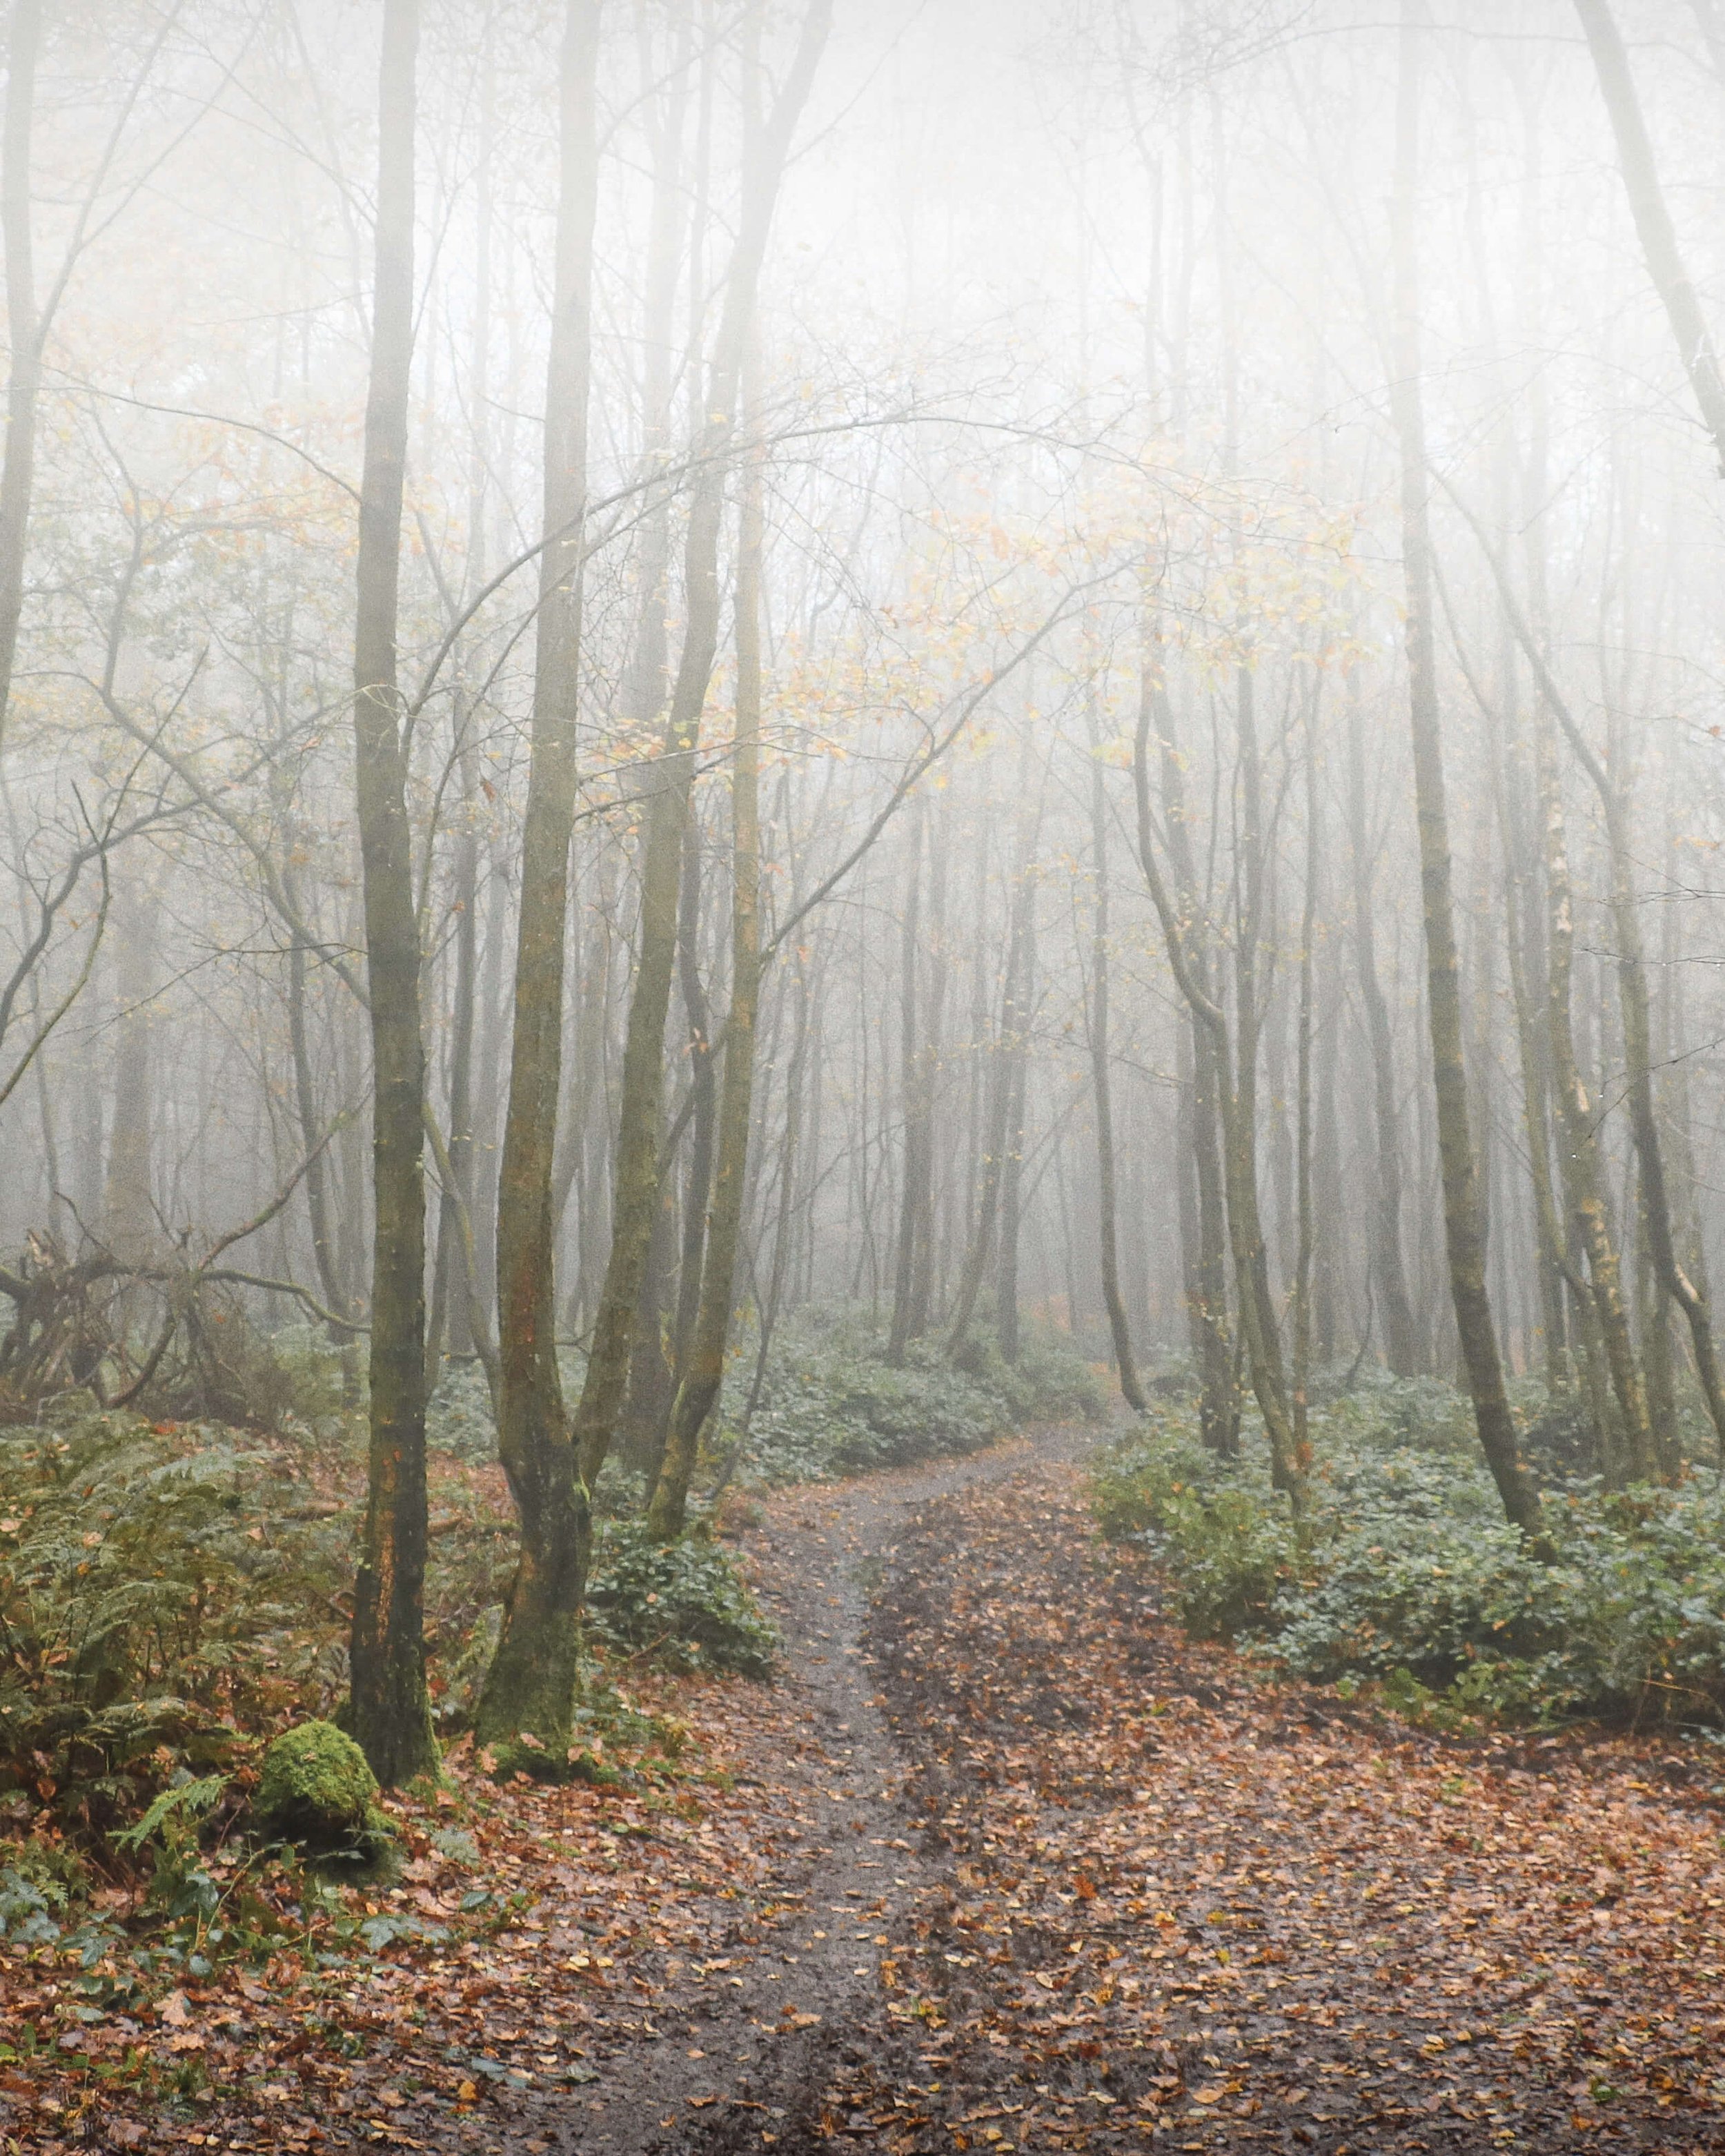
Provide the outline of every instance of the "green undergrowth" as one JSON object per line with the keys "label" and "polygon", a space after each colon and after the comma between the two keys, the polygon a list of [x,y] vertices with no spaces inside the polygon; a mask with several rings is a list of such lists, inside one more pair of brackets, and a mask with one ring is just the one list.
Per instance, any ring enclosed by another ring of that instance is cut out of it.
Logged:
{"label": "green undergrowth", "polygon": [[[1195,1635],[1245,1643],[1285,1673],[1356,1691],[1368,1686],[1397,1709],[1438,1724],[1476,1720],[1533,1724],[1592,1717],[1625,1723],[1725,1724],[1725,1494],[1712,1469],[1699,1469],[1679,1488],[1607,1491],[1595,1477],[1552,1478],[1543,1495],[1553,1561],[1531,1555],[1504,1519],[1495,1487],[1478,1458],[1466,1399],[1435,1382],[1374,1380],[1313,1414],[1315,1460],[1311,1516],[1300,1532],[1271,1486],[1262,1440],[1249,1435],[1238,1460],[1222,1460],[1198,1441],[1189,1407],[1168,1402],[1106,1452],[1091,1480],[1092,1504],[1104,1533],[1148,1550],[1165,1578],[1172,1609]],[[1548,1403],[1529,1391],[1520,1403],[1526,1424],[1549,1414]]]}
{"label": "green undergrowth", "polygon": [[588,1637],[614,1651],[649,1657],[681,1671],[718,1670],[759,1678],[770,1675],[778,1645],[777,1635],[761,1614],[732,1555],[718,1543],[697,1534],[668,1545],[655,1543],[639,1519],[614,1519],[601,1523],[587,1600]]}
{"label": "green undergrowth", "polygon": [[975,1452],[1029,1423],[1099,1419],[1106,1409],[1106,1393],[1092,1368],[1074,1349],[1053,1336],[1028,1335],[1014,1363],[1006,1362],[991,1331],[983,1327],[951,1358],[938,1339],[912,1342],[900,1368],[888,1363],[884,1333],[864,1316],[843,1312],[802,1316],[777,1339],[738,1465],[744,1479],[766,1486],[819,1481]]}

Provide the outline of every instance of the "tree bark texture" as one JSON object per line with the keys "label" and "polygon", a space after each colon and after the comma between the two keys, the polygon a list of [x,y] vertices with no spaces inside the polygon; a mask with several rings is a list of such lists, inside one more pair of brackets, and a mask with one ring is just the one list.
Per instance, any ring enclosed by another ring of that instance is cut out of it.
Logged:
{"label": "tree bark texture", "polygon": [[574,1431],[580,1481],[590,1489],[612,1442],[624,1392],[636,1307],[660,1187],[659,1148],[665,1031],[675,957],[683,850],[704,706],[718,643],[718,557],[726,451],[733,437],[744,357],[754,318],[760,275],[786,157],[830,26],[831,0],[810,0],[786,77],[767,120],[748,125],[742,208],[705,399],[701,468],[693,489],[685,549],[685,632],[662,748],[653,774],[643,860],[639,953],[626,1028],[614,1174],[611,1249]]}
{"label": "tree bark texture", "polygon": [[702,1430],[717,1407],[724,1376],[747,1176],[761,969],[759,774],[761,701],[761,567],[763,547],[762,475],[757,455],[748,461],[742,495],[736,600],[736,707],[732,760],[732,994],[724,1035],[723,1073],[697,1312],[672,1412],[664,1464],[649,1507],[649,1528],[663,1541],[681,1533]]}
{"label": "tree bark texture", "polygon": [[1392,412],[1399,443],[1409,685],[1428,980],[1428,1010],[1451,1300],[1481,1448],[1509,1520],[1529,1537],[1538,1534],[1538,1502],[1522,1469],[1486,1275],[1486,1239],[1481,1184],[1470,1120],[1433,619],[1430,488],[1425,448],[1414,221],[1418,151],[1419,0],[1404,0],[1401,33],[1394,208],[1394,317],[1391,343]]}
{"label": "tree bark texture", "polygon": [[413,233],[418,0],[386,0],[383,18],[372,334],[357,566],[354,736],[373,1075],[373,1236],[371,1307],[368,1496],[355,1601],[351,1656],[352,1728],[381,1784],[393,1786],[435,1768],[438,1758],[426,1686],[423,1615],[426,1553],[424,1130],[425,1077],[419,993],[420,952],[406,793],[408,771],[397,685],[398,567],[413,321]]}
{"label": "tree bark texture", "polygon": [[523,838],[509,1101],[500,1173],[496,1256],[500,1361],[499,1449],[521,1522],[520,1552],[475,1719],[480,1740],[516,1763],[561,1769],[567,1752],[578,1664],[578,1620],[591,1530],[585,1488],[579,1483],[557,1359],[553,1179],[561,1080],[569,855],[576,797],[593,240],[599,155],[595,106],[600,0],[568,0],[561,60],[561,172],[544,449],[544,518],[528,793]]}

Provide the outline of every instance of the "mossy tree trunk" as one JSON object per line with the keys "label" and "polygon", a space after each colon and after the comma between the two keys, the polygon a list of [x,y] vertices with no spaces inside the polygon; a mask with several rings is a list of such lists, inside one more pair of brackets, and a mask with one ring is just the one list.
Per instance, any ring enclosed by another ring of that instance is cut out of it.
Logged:
{"label": "mossy tree trunk", "polygon": [[395,1785],[435,1767],[438,1757],[426,1685],[423,1618],[426,1553],[424,1129],[425,1070],[420,1014],[420,949],[407,800],[408,757],[396,682],[398,566],[413,320],[413,226],[418,0],[386,0],[383,18],[372,336],[357,562],[354,734],[373,1077],[374,1225],[371,1317],[368,1493],[352,1627],[351,1662],[352,1729],[381,1784]]}
{"label": "mossy tree trunk", "polygon": [[500,1177],[497,1235],[500,1452],[520,1519],[521,1542],[497,1645],[476,1712],[481,1742],[559,1768],[567,1754],[578,1669],[578,1624],[588,1522],[557,1363],[553,1172],[561,1082],[568,862],[575,807],[591,340],[591,282],[598,173],[596,92],[600,0],[568,0],[561,61],[561,177],[544,456],[544,517],[528,792],[523,839],[510,1091]]}

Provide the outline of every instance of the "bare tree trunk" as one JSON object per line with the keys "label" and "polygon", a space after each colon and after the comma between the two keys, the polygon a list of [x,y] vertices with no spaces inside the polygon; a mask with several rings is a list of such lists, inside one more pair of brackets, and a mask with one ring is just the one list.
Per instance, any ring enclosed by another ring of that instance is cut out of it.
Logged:
{"label": "bare tree trunk", "polygon": [[1505,851],[1511,874],[1507,942],[1522,1090],[1542,1317],[1546,1337],[1547,1383],[1553,1397],[1567,1394],[1571,1380],[1565,1306],[1567,1244],[1553,1183],[1548,1042],[1538,1023],[1535,1005],[1543,947],[1534,889],[1534,869],[1526,828],[1527,814],[1518,762],[1513,759],[1500,777],[1507,824]]}
{"label": "bare tree trunk", "polygon": [[38,318],[34,291],[31,192],[33,121],[42,18],[41,0],[13,0],[9,38],[3,149],[0,147],[0,236],[4,244],[9,366],[6,440],[0,472],[0,748],[5,742],[20,619],[33,485],[37,408],[45,324]]}
{"label": "bare tree trunk", "polygon": [[1195,970],[1186,923],[1158,858],[1148,771],[1152,700],[1144,695],[1140,702],[1133,761],[1139,858],[1178,987],[1214,1058],[1230,1233],[1238,1288],[1240,1323],[1246,1363],[1265,1425],[1275,1486],[1286,1495],[1296,1518],[1307,1511],[1309,1463],[1297,1442],[1289,1409],[1273,1311],[1266,1308],[1262,1235],[1258,1214],[1254,1147],[1243,1120],[1250,1107],[1250,1090],[1242,1096],[1226,1011]]}
{"label": "bare tree trunk", "polygon": [[1030,1024],[1036,1004],[1036,920],[1034,902],[1028,908],[1019,988],[1020,1024],[1009,1053],[1004,1143],[1002,1156],[996,1270],[996,1335],[1002,1358],[1009,1365],[1018,1363],[1021,1343],[1019,1279],[1022,1222],[1023,1178]]}
{"label": "bare tree trunk", "polygon": [[590,1528],[586,1489],[578,1486],[557,1357],[553,1178],[561,1083],[569,855],[575,807],[591,346],[592,265],[599,153],[595,108],[600,0],[568,0],[561,60],[560,182],[552,321],[545,415],[544,516],[530,768],[524,829],[509,1103],[500,1175],[497,1235],[500,1453],[521,1522],[520,1552],[475,1717],[477,1733],[506,1764],[562,1771],[567,1749],[578,1666],[578,1619]]}
{"label": "bare tree trunk", "polygon": [[1307,761],[1305,889],[1301,927],[1296,1029],[1296,1211],[1297,1231],[1291,1301],[1292,1359],[1292,1409],[1296,1440],[1302,1450],[1307,1446],[1312,1332],[1312,1282],[1316,1224],[1312,1199],[1312,1056],[1315,947],[1319,908],[1319,886],[1323,850],[1316,730],[1317,688],[1314,676],[1305,726]]}
{"label": "bare tree trunk", "polygon": [[471,1219],[471,1162],[473,1148],[472,1057],[476,1000],[478,891],[477,787],[473,783],[470,757],[462,752],[463,827],[457,840],[454,880],[457,914],[454,942],[455,973],[451,1015],[447,1120],[449,1157],[452,1178],[440,1196],[427,1348],[427,1394],[436,1389],[446,1338],[453,1338],[459,1352],[472,1348],[471,1329],[465,1322],[465,1292],[471,1293],[460,1224],[464,1209]]}
{"label": "bare tree trunk", "polygon": [[649,1506],[649,1527],[662,1540],[681,1532],[701,1431],[716,1408],[723,1381],[746,1188],[753,1099],[754,1055],[761,971],[759,781],[761,694],[761,572],[763,542],[761,470],[757,456],[747,466],[742,503],[736,604],[737,688],[732,772],[732,994],[725,1032],[723,1083],[697,1317],[671,1417],[664,1466]]}
{"label": "bare tree trunk", "polygon": [[1481,1447],[1509,1520],[1530,1537],[1539,1532],[1538,1502],[1522,1470],[1486,1278],[1486,1240],[1480,1181],[1470,1122],[1432,613],[1433,577],[1420,365],[1414,218],[1418,151],[1418,0],[1403,0],[1394,208],[1394,306],[1391,352],[1392,406],[1399,450],[1409,700],[1427,959],[1428,1009],[1452,1303]]}
{"label": "bare tree trunk", "polygon": [[1507,616],[1528,661],[1547,706],[1598,797],[1605,827],[1610,866],[1609,901],[1615,943],[1628,1104],[1652,1258],[1667,1291],[1687,1320],[1698,1378],[1716,1430],[1725,1446],[1725,1374],[1720,1366],[1706,1287],[1686,1270],[1677,1256],[1652,1079],[1651,1004],[1639,911],[1633,881],[1634,850],[1624,798],[1568,706],[1512,592],[1504,563],[1480,522],[1452,488],[1451,495],[1470,524],[1493,573]]}
{"label": "bare tree trunk", "polygon": [[901,1062],[904,1124],[900,1214],[895,1256],[894,1295],[886,1359],[893,1368],[902,1367],[912,1332],[913,1301],[918,1268],[918,1235],[929,1172],[927,1146],[927,1060],[918,1039],[917,964],[925,808],[920,799],[908,824],[907,838],[911,854],[901,940]]}
{"label": "bare tree trunk", "polygon": [[[1237,1355],[1229,1325],[1228,1270],[1229,1232],[1221,1127],[1222,1093],[1225,1080],[1214,1030],[1187,998],[1192,1067],[1190,1103],[1196,1235],[1187,1281],[1189,1307],[1195,1317],[1199,1342],[1200,1431],[1204,1443],[1225,1457],[1237,1452],[1240,1410]],[[1144,647],[1140,685],[1139,732],[1146,745],[1153,721],[1159,746],[1159,779],[1166,843],[1176,879],[1175,895],[1184,929],[1186,962],[1195,993],[1204,1001],[1210,997],[1209,958],[1199,932],[1199,896],[1173,707],[1160,675],[1160,639],[1147,605],[1142,622]],[[1141,844],[1147,826],[1141,817]]]}
{"label": "bare tree trunk", "polygon": [[158,900],[139,874],[126,871],[116,912],[114,1101],[105,1178],[102,1237],[117,1256],[136,1261],[159,1246],[162,1239],[156,1207],[151,1160],[154,1119],[154,1052],[151,999],[154,993]]}
{"label": "bare tree trunk", "polygon": [[423,1615],[426,1553],[424,1125],[425,1072],[419,999],[420,952],[406,794],[408,771],[396,685],[399,552],[413,320],[414,151],[418,0],[386,0],[383,20],[372,338],[357,569],[354,728],[373,1073],[373,1224],[368,1500],[355,1598],[351,1656],[352,1727],[380,1782],[388,1787],[435,1768],[439,1758],[426,1686]]}
{"label": "bare tree trunk", "polygon": [[1014,875],[1008,948],[983,1132],[976,1216],[946,1342],[948,1356],[956,1356],[964,1345],[997,1240],[1003,1172],[1008,1139],[1015,1061],[1021,1054],[1028,1018],[1024,973],[1030,915],[1034,893],[1034,839],[1028,816]]}
{"label": "bare tree trunk", "polygon": [[1142,1413],[1147,1404],[1138,1376],[1128,1314],[1121,1292],[1117,1223],[1117,1176],[1111,1096],[1111,1052],[1110,1037],[1110,896],[1106,796],[1098,749],[1096,716],[1093,701],[1090,708],[1091,847],[1096,889],[1092,917],[1091,992],[1089,1028],[1098,1164],[1098,1220],[1102,1286],[1122,1396],[1133,1410]]}
{"label": "bare tree trunk", "polygon": [[679,935],[680,986],[688,1029],[689,1081],[692,1100],[681,1223],[681,1241],[674,1334],[673,1368],[679,1384],[684,1376],[699,1314],[708,1207],[713,1173],[718,1089],[710,1004],[700,968],[701,867],[700,829],[696,825],[685,836]]}
{"label": "bare tree trunk", "polygon": [[1698,406],[1725,473],[1725,380],[1693,285],[1684,267],[1627,58],[1609,0],[1575,0],[1615,137],[1623,177],[1646,267],[1666,311]]}
{"label": "bare tree trunk", "polygon": [[1385,1358],[1396,1376],[1410,1378],[1419,1368],[1418,1333],[1407,1286],[1401,1236],[1402,1169],[1393,1038],[1389,1011],[1378,971],[1373,914],[1373,870],[1365,788],[1364,717],[1357,677],[1351,670],[1348,678],[1348,809],[1353,865],[1355,963],[1370,1050],[1376,1153],[1371,1246],[1375,1301],[1382,1316]]}
{"label": "bare tree trunk", "polygon": [[[809,0],[790,66],[769,118],[749,124],[742,205],[703,411],[711,415],[704,434],[702,469],[695,485],[685,550],[685,629],[664,743],[646,814],[639,950],[626,1032],[615,1163],[611,1250],[575,1427],[579,1482],[589,1491],[612,1442],[624,1394],[635,1313],[658,1194],[664,1040],[675,952],[683,848],[702,714],[718,640],[717,552],[722,504],[723,452],[732,439],[747,341],[752,326],[760,274],[784,162],[830,23],[831,0]],[[585,1537],[578,1568],[585,1576]]]}
{"label": "bare tree trunk", "polygon": [[[473,717],[469,696],[459,687],[452,708],[453,747],[459,772],[461,823],[456,844],[454,880],[456,919],[447,1111],[448,1152],[452,1180],[440,1193],[428,1344],[428,1394],[437,1387],[445,1341],[464,1353],[475,1347],[465,1308],[477,1286],[470,1278],[462,1223],[472,1233],[474,1148],[472,1066],[477,993],[480,792],[475,754],[466,732]],[[484,587],[486,577],[489,477],[491,299],[492,169],[495,140],[495,76],[488,54],[484,63],[477,168],[474,315],[470,381],[471,428],[465,592],[470,596]]]}
{"label": "bare tree trunk", "polygon": [[1539,757],[1548,906],[1548,1032],[1563,1140],[1560,1152],[1567,1202],[1575,1238],[1586,1254],[1593,1309],[1620,1419],[1621,1440],[1609,1425],[1600,1432],[1606,1472],[1613,1481],[1647,1479],[1654,1471],[1652,1439],[1645,1390],[1631,1338],[1617,1250],[1610,1231],[1596,1130],[1599,1116],[1577,1062],[1572,1016],[1574,920],[1560,788],[1548,738],[1542,737]]}

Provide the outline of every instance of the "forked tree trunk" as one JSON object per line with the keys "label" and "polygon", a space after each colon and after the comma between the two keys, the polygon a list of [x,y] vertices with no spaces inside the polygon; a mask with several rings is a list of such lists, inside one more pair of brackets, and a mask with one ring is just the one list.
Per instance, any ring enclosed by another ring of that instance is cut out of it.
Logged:
{"label": "forked tree trunk", "polygon": [[585,1491],[579,1488],[557,1358],[553,1174],[561,1080],[569,854],[575,805],[591,338],[591,289],[598,154],[595,105],[600,0],[568,0],[561,64],[561,178],[545,431],[544,518],[528,793],[523,836],[510,1092],[499,1183],[497,1263],[500,1361],[499,1450],[520,1518],[520,1551],[475,1717],[478,1737],[506,1763],[562,1769],[567,1751],[578,1666],[578,1621],[588,1530]]}
{"label": "forked tree trunk", "polygon": [[761,696],[761,568],[763,547],[762,482],[758,457],[748,465],[742,497],[736,601],[736,710],[731,775],[732,828],[732,997],[725,1029],[723,1076],[697,1313],[670,1419],[664,1462],[649,1508],[649,1528],[662,1541],[681,1533],[702,1430],[716,1408],[723,1381],[747,1176],[761,963],[758,798]]}
{"label": "forked tree trunk", "polygon": [[1266,1278],[1251,1133],[1244,1127],[1245,1103],[1235,1075],[1235,1053],[1226,1013],[1194,967],[1187,922],[1158,858],[1148,768],[1153,700],[1141,696],[1133,759],[1139,860],[1178,987],[1212,1055],[1216,1075],[1229,1229],[1239,1297],[1239,1317],[1246,1364],[1264,1422],[1275,1486],[1286,1495],[1296,1519],[1307,1510],[1308,1462],[1296,1435],[1290,1412],[1274,1313],[1263,1301]]}
{"label": "forked tree trunk", "polygon": [[352,1724],[378,1780],[388,1787],[435,1768],[439,1757],[426,1687],[423,1614],[426,1554],[424,1123],[425,1076],[419,995],[420,952],[406,793],[408,771],[397,685],[397,627],[400,539],[413,319],[413,228],[418,0],[386,0],[383,18],[372,336],[357,565],[354,730],[373,1077],[373,1194],[368,1491],[351,1645]]}
{"label": "forked tree trunk", "polygon": [[830,23],[831,0],[809,0],[789,69],[768,120],[748,126],[742,211],[703,409],[710,416],[701,438],[702,466],[693,490],[685,552],[685,633],[646,819],[639,954],[626,1029],[615,1166],[611,1250],[574,1430],[582,1509],[577,1572],[584,1579],[591,1528],[585,1501],[613,1441],[627,1378],[635,1313],[657,1200],[665,1033],[675,955],[683,850],[703,710],[716,649],[719,613],[717,561],[723,491],[723,454],[732,436],[745,350],[754,318],[760,273],[791,135],[803,108]]}

